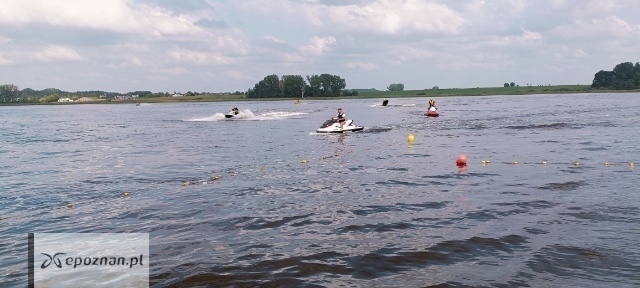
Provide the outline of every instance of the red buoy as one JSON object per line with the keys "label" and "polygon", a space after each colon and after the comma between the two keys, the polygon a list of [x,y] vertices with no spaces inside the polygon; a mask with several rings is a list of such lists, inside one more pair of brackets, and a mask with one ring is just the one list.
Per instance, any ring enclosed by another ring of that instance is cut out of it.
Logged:
{"label": "red buoy", "polygon": [[459,166],[466,166],[467,164],[467,156],[463,154],[462,154],[458,156],[456,160],[456,165]]}

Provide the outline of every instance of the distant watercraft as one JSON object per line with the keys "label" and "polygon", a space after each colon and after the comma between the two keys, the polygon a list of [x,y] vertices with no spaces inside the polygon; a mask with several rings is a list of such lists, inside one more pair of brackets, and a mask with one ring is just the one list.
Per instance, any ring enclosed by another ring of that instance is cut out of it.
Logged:
{"label": "distant watercraft", "polygon": [[238,115],[239,113],[239,109],[236,107],[232,108],[226,115],[225,113],[225,118],[231,118]]}
{"label": "distant watercraft", "polygon": [[424,114],[425,116],[434,117],[438,117],[439,115],[438,109],[434,106],[431,106],[428,111]]}

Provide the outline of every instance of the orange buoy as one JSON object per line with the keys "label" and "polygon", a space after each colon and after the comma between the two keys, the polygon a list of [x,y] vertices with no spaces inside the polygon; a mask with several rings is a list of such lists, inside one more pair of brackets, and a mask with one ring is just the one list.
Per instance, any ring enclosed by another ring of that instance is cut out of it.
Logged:
{"label": "orange buoy", "polygon": [[458,156],[456,160],[456,165],[459,166],[466,166],[467,164],[467,156],[463,154],[462,154]]}

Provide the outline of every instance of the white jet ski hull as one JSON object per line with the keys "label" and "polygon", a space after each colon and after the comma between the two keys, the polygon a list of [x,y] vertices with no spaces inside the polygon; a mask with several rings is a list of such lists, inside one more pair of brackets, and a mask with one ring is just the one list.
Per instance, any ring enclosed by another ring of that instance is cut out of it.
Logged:
{"label": "white jet ski hull", "polygon": [[364,127],[360,126],[356,126],[353,124],[353,120],[346,120],[343,126],[343,128],[340,128],[340,124],[337,122],[331,122],[331,120],[325,122],[320,128],[315,131],[318,133],[339,133],[356,131],[360,131],[364,129]]}

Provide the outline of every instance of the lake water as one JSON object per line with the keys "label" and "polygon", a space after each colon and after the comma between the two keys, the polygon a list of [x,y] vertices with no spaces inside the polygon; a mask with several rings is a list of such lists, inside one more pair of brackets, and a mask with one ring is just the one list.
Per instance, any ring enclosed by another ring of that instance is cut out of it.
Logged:
{"label": "lake water", "polygon": [[[439,118],[424,118],[428,98],[390,99],[389,106],[380,108],[381,99],[318,101],[259,101],[210,103],[126,104],[0,107],[0,279],[2,288],[26,286],[27,256],[26,236],[30,232],[94,232],[149,233],[151,245],[151,281],[153,287],[229,286],[322,287],[640,287],[640,169],[629,162],[640,163],[640,93],[620,94],[542,95],[435,98],[441,113]],[[313,133],[324,120],[335,114],[339,106],[364,131],[333,135]],[[223,114],[236,105],[242,111],[239,119],[225,120]],[[469,155],[468,167],[458,168],[454,162],[459,154]],[[410,133],[416,138],[412,144],[406,140]]]}

